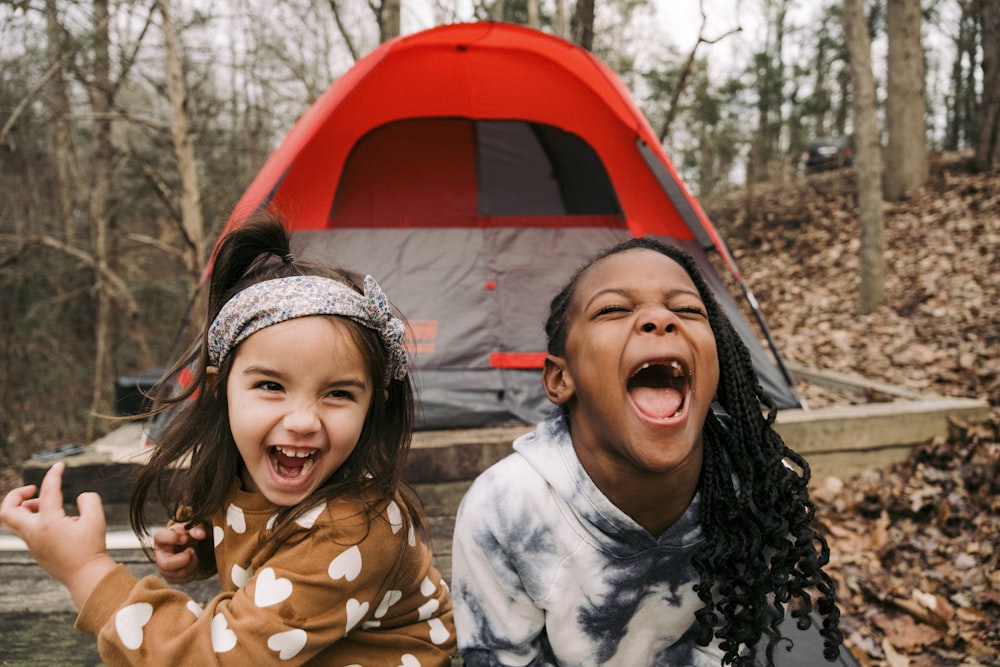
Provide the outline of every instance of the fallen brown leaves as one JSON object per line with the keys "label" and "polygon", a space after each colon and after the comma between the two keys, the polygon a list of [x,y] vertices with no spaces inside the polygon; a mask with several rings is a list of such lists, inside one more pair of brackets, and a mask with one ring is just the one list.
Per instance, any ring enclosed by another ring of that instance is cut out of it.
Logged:
{"label": "fallen brown leaves", "polygon": [[[831,545],[830,571],[837,580],[847,647],[864,667],[1000,666],[1000,349],[1000,171],[976,174],[967,169],[967,155],[934,156],[929,184],[903,202],[884,205],[888,302],[870,315],[855,313],[859,268],[854,176],[850,169],[821,174],[780,186],[758,186],[748,199],[746,191],[705,200],[705,207],[725,238],[761,308],[783,356],[808,367],[850,373],[922,393],[987,398],[994,409],[990,420],[981,424],[954,423],[950,437],[918,447],[909,460],[888,470],[870,470],[854,478],[821,480],[814,492],[818,523]],[[873,400],[802,385],[798,387],[810,406]]]}
{"label": "fallen brown leaves", "polygon": [[860,268],[854,173],[850,170],[822,173],[781,185],[758,186],[749,201],[743,192],[707,199],[704,207],[719,228],[757,301],[784,357],[808,367],[855,374],[915,391],[952,396],[989,397],[992,405],[1000,405],[1000,170],[977,174],[969,171],[965,154],[949,154],[933,158],[929,184],[901,202],[883,205],[887,304],[869,314],[856,314]]}
{"label": "fallen brown leaves", "polygon": [[843,619],[842,626],[851,651],[861,664],[918,667],[933,665],[997,665],[1000,654],[1000,422],[1000,411],[994,411],[991,421],[979,424],[953,424],[951,437],[919,447],[909,460],[886,471],[871,470],[846,482],[833,478],[822,481],[814,491],[818,523],[831,545],[830,569],[838,584]]}

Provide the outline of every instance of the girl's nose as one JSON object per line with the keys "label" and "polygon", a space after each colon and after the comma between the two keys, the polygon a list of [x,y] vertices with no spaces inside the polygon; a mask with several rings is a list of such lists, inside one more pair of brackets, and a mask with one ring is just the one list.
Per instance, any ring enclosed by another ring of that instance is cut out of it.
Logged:
{"label": "girl's nose", "polygon": [[672,333],[676,327],[676,318],[673,312],[665,308],[650,308],[643,311],[637,321],[639,330],[644,333]]}
{"label": "girl's nose", "polygon": [[318,431],[321,427],[319,419],[314,405],[300,405],[294,407],[285,414],[283,421],[284,427],[290,431],[301,434],[309,434]]}

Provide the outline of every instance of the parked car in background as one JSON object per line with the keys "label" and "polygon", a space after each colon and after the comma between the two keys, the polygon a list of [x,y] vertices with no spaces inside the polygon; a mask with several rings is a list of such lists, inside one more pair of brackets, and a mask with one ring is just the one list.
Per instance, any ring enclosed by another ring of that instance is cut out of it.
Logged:
{"label": "parked car in background", "polygon": [[847,137],[823,137],[813,139],[810,143],[806,154],[805,165],[806,173],[815,173],[821,171],[840,168],[854,165],[854,153],[851,140]]}

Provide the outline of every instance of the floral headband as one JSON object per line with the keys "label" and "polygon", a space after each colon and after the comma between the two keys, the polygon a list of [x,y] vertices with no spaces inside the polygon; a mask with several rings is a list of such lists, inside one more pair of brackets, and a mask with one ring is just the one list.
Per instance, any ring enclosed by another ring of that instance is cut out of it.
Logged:
{"label": "floral headband", "polygon": [[364,294],[360,294],[341,282],[317,276],[295,276],[259,282],[236,294],[223,307],[208,330],[208,363],[217,367],[233,349],[252,334],[266,327],[299,317],[318,315],[336,315],[346,317],[375,332],[380,336],[389,354],[389,365],[386,382],[403,379],[408,373],[408,361],[404,346],[405,324],[392,313],[388,299],[373,277],[366,276],[363,283]]}

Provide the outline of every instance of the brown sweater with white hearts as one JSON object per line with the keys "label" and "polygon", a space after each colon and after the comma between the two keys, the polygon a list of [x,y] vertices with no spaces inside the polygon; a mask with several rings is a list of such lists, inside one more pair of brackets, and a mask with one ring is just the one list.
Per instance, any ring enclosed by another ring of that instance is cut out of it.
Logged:
{"label": "brown sweater with white hearts", "polygon": [[448,665],[456,647],[451,601],[441,574],[432,566],[430,549],[417,537],[394,501],[369,525],[358,501],[334,500],[300,518],[293,537],[274,550],[261,551],[259,538],[278,509],[262,496],[233,488],[222,510],[213,519],[216,562],[222,592],[203,607],[155,576],[137,580],[121,564],[101,581],[78,614],[77,628],[98,636],[100,654],[108,665],[251,664],[396,666],[401,665]]}

